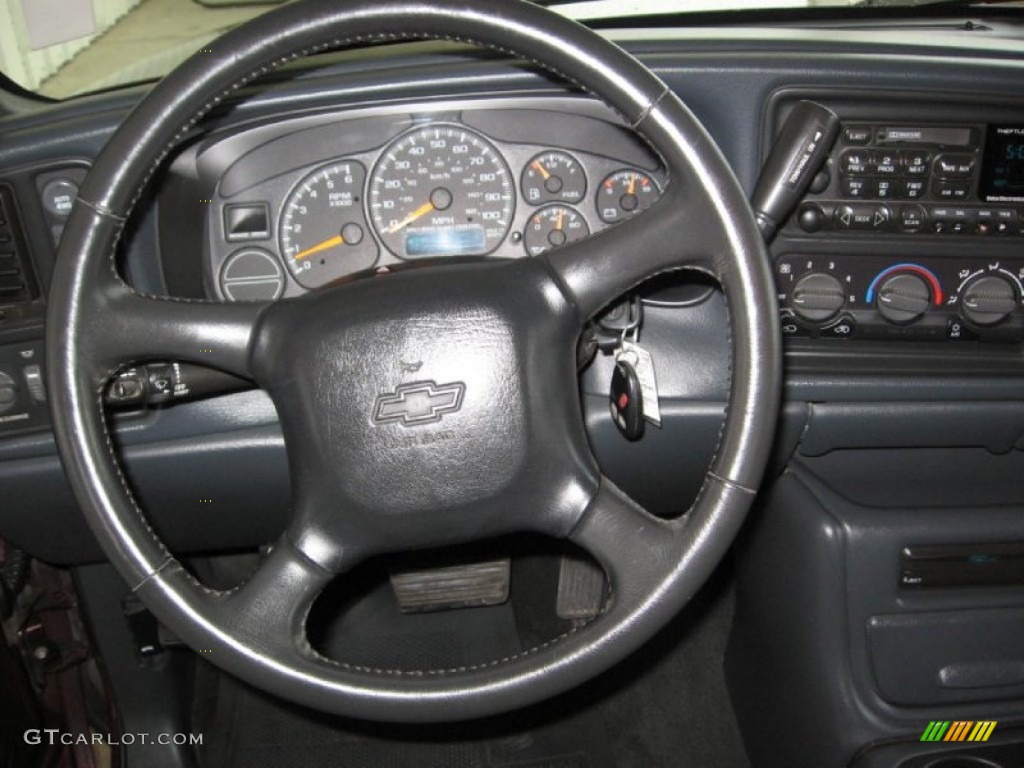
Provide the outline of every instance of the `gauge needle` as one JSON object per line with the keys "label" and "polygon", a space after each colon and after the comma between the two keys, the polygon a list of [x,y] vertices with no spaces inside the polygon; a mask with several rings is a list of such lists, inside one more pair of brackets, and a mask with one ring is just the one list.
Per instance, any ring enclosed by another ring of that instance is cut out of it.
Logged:
{"label": "gauge needle", "polygon": [[637,176],[634,172],[630,176],[630,182],[627,190],[628,194],[634,194]]}
{"label": "gauge needle", "polygon": [[544,180],[547,180],[551,175],[538,160],[534,160],[530,165],[540,173]]}
{"label": "gauge needle", "polygon": [[564,211],[559,210],[558,215],[556,226],[556,230],[560,231],[563,229],[564,215]]}
{"label": "gauge needle", "polygon": [[392,234],[400,230],[409,224],[425,215],[435,209],[434,203],[428,202],[422,205],[411,213],[404,219],[392,225],[382,232],[384,234]]}
{"label": "gauge needle", "polygon": [[292,260],[300,260],[312,255],[339,245],[344,244],[344,239],[339,235],[323,241],[294,255]]}

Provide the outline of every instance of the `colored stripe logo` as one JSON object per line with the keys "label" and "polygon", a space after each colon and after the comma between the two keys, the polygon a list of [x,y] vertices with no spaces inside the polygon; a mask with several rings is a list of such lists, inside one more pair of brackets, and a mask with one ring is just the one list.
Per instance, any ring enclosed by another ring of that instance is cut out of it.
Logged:
{"label": "colored stripe logo", "polygon": [[989,739],[998,721],[931,721],[925,729],[919,741],[926,742],[936,742],[940,741],[951,742],[984,742]]}

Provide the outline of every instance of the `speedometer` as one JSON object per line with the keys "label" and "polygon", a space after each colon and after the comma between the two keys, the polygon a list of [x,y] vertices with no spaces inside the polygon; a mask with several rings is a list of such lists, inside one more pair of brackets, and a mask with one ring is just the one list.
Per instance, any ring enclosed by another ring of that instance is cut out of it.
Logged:
{"label": "speedometer", "polygon": [[444,124],[418,128],[400,137],[384,151],[372,175],[369,193],[369,208],[373,224],[383,244],[400,258],[411,258],[487,254],[497,248],[507,235],[512,221],[515,191],[509,168],[495,147],[477,133],[459,126]]}

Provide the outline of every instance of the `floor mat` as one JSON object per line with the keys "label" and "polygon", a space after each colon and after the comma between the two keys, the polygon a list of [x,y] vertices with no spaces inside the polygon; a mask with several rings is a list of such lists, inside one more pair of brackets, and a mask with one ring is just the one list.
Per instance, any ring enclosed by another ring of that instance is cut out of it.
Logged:
{"label": "floor mat", "polygon": [[[505,716],[476,722],[422,726],[375,724],[324,715],[282,701],[247,686],[205,664],[197,682],[195,729],[205,735],[200,760],[203,768],[473,768],[749,768],[725,688],[721,657],[732,611],[732,595],[727,581],[716,577],[685,611],[639,652],[601,677],[551,701]],[[406,655],[428,664],[436,660],[425,650],[439,641],[457,656],[474,655],[480,650],[446,642],[448,618],[441,614],[418,621],[416,633],[392,634],[386,640]],[[513,619],[507,614],[490,608],[474,611],[470,623],[481,646],[500,645],[513,633],[504,631]],[[390,620],[377,600],[353,607],[363,629],[380,641]],[[324,637],[324,643],[361,656],[362,651],[346,631]]]}
{"label": "floor mat", "polygon": [[600,768],[615,768],[599,713],[572,716],[549,723],[513,725],[510,721],[412,727],[372,724],[331,717],[282,702],[220,674],[214,718],[205,725],[201,764],[206,768],[343,768]]}

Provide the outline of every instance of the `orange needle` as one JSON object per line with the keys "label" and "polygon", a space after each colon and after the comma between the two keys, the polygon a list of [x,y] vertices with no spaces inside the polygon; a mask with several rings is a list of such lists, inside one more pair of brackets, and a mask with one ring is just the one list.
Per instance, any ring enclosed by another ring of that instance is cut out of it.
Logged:
{"label": "orange needle", "polygon": [[433,202],[427,202],[408,215],[406,218],[384,230],[384,234],[392,234],[400,230],[409,224],[425,215],[435,209]]}
{"label": "orange needle", "polygon": [[634,194],[637,176],[635,173],[631,173],[630,178],[630,182],[627,190],[628,194]]}
{"label": "orange needle", "polygon": [[546,181],[551,175],[543,166],[538,160],[534,160],[530,165],[539,172]]}
{"label": "orange needle", "polygon": [[344,239],[339,235],[323,241],[294,255],[292,260],[300,260],[312,255],[339,245],[344,244]]}
{"label": "orange needle", "polygon": [[564,211],[560,210],[559,209],[557,222],[556,226],[556,230],[562,230],[563,228],[564,215]]}

